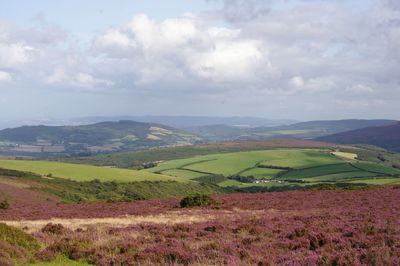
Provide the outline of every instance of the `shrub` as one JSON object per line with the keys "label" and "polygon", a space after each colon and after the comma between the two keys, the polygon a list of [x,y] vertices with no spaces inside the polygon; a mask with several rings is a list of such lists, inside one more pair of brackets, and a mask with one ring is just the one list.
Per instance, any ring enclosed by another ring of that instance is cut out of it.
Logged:
{"label": "shrub", "polygon": [[9,209],[10,205],[7,199],[6,199],[0,202],[0,209],[5,209],[3,210],[8,209]]}
{"label": "shrub", "polygon": [[198,206],[207,206],[211,205],[216,204],[216,201],[211,198],[210,196],[203,194],[196,194],[198,195],[188,196],[186,197],[181,200],[180,203],[181,208],[186,208]]}
{"label": "shrub", "polygon": [[143,169],[147,169],[156,167],[157,165],[157,163],[153,162],[149,162],[147,163],[143,163],[142,165]]}
{"label": "shrub", "polygon": [[392,165],[393,168],[400,169],[400,164],[394,163]]}
{"label": "shrub", "polygon": [[27,262],[32,260],[35,254],[38,250],[40,246],[38,242],[30,235],[17,228],[0,223],[0,265],[27,265]]}
{"label": "shrub", "polygon": [[61,235],[65,230],[64,226],[61,224],[55,224],[49,223],[40,230],[44,233],[57,235]]}

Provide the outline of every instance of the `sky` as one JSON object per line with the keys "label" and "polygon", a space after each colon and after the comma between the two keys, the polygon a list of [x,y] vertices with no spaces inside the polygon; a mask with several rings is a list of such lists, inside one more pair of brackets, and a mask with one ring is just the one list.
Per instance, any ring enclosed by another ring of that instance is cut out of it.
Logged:
{"label": "sky", "polygon": [[149,115],[249,116],[283,119],[312,120],[354,118],[381,118],[400,119],[400,0],[204,0],[121,0],[117,1],[95,0],[60,0],[12,1],[0,0],[0,119],[60,118],[94,116]]}

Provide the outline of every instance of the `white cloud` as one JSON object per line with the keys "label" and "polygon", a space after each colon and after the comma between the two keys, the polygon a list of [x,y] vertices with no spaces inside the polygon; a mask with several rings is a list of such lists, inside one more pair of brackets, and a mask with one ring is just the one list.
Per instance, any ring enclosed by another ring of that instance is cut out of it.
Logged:
{"label": "white cloud", "polygon": [[195,17],[187,15],[179,18],[169,19],[157,23],[145,15],[136,15],[129,24],[118,29],[111,29],[96,38],[94,45],[95,51],[105,54],[111,58],[117,58],[122,55],[136,66],[133,70],[139,78],[139,83],[144,84],[158,81],[164,77],[182,79],[191,79],[195,78],[208,80],[216,82],[232,82],[248,80],[254,76],[255,69],[265,56],[261,49],[261,44],[257,41],[240,37],[240,30],[222,27],[208,26]]}
{"label": "white cloud", "polygon": [[3,67],[18,67],[18,66],[29,62],[33,60],[33,58],[38,51],[31,46],[21,43],[1,43],[0,41],[0,66]]}
{"label": "white cloud", "polygon": [[0,82],[10,82],[12,79],[12,77],[10,73],[2,71],[0,71]]}
{"label": "white cloud", "polygon": [[311,78],[311,79],[304,80],[304,78],[300,76],[296,76],[292,78],[291,78],[289,83],[298,91],[303,92],[322,92],[329,91],[336,84],[330,78],[324,77]]}
{"label": "white cloud", "polygon": [[104,79],[96,78],[92,75],[88,73],[79,72],[77,73],[69,71],[63,68],[57,68],[51,75],[46,78],[46,82],[50,85],[57,85],[77,87],[84,88],[94,88],[99,87],[99,89],[104,87],[108,87],[114,85],[113,81],[108,81]]}
{"label": "white cloud", "polygon": [[300,76],[296,76],[290,79],[290,84],[295,87],[299,88],[303,87],[305,82],[304,83],[304,79]]}
{"label": "white cloud", "polygon": [[374,92],[374,89],[369,86],[362,84],[358,84],[351,86],[345,90],[351,93],[358,94],[370,93]]}
{"label": "white cloud", "polygon": [[398,108],[394,101],[400,98],[400,79],[398,74],[400,67],[400,38],[398,1],[386,0],[377,1],[361,10],[355,10],[353,1],[297,0],[279,1],[257,0],[214,0],[223,2],[222,9],[196,15],[187,14],[158,21],[145,14],[133,15],[132,19],[121,25],[117,25],[81,39],[79,34],[69,33],[48,23],[24,28],[0,23],[0,70],[11,75],[3,74],[3,80],[12,80],[8,87],[14,86],[29,91],[39,88],[46,90],[77,93],[81,90],[105,96],[115,102],[123,101],[130,102],[125,106],[113,105],[120,110],[136,111],[136,105],[156,101],[161,110],[178,110],[176,106],[184,106],[212,114],[215,109],[241,116],[243,111],[256,116],[264,111],[271,116],[278,115],[301,119],[302,114],[318,116],[346,116],[341,110],[351,110],[350,114],[372,114],[378,110],[371,110],[370,106],[380,106],[380,116],[398,114]]}
{"label": "white cloud", "polygon": [[95,41],[95,45],[99,47],[104,48],[112,47],[121,48],[133,47],[136,45],[135,44],[131,42],[128,36],[123,33],[119,30],[115,29],[109,29],[102,35],[97,37]]}

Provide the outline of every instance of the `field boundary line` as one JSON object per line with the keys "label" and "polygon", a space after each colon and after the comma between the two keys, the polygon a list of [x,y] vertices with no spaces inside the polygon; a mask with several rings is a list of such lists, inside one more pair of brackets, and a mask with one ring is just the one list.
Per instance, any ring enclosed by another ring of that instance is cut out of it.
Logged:
{"label": "field boundary line", "polygon": [[394,177],[400,177],[400,174],[391,174],[379,172],[368,170],[362,168],[357,166],[352,163],[349,164],[351,165],[355,168],[359,170],[372,173],[377,174],[386,175]]}

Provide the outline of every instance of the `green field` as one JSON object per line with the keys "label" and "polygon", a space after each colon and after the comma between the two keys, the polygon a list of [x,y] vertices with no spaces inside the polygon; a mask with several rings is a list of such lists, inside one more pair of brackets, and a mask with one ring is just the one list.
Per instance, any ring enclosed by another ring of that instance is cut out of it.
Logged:
{"label": "green field", "polygon": [[[0,160],[0,168],[31,172],[44,176],[56,177],[80,181],[90,181],[96,179],[104,182],[111,181],[122,183],[145,181],[174,181],[188,183],[216,185],[223,187],[256,187],[289,186],[293,184],[302,186],[328,182],[343,182],[371,180],[371,184],[377,183],[376,178],[385,177],[389,178],[400,177],[400,170],[392,167],[376,163],[347,158],[342,151],[336,151],[339,156],[334,155],[330,149],[314,149],[281,148],[275,149],[221,153],[193,156],[188,158],[162,161],[157,163],[156,167],[140,170],[135,170],[110,167],[104,167],[48,161],[18,160]],[[262,181],[266,179],[270,182]]]}
{"label": "green field", "polygon": [[340,173],[325,175],[315,177],[311,177],[307,178],[307,181],[315,182],[328,181],[343,181],[349,179],[353,179],[364,178],[373,177],[377,176],[377,174],[363,171],[352,171],[350,172]]}
{"label": "green field", "polygon": [[269,179],[274,177],[279,173],[283,171],[284,170],[265,168],[252,168],[241,173],[240,175],[245,176],[253,176],[254,178],[261,179]]}
{"label": "green field", "polygon": [[[376,178],[400,175],[400,170],[380,164],[368,162],[361,162],[354,159],[358,154],[339,151],[334,152],[324,149],[296,149],[272,149],[268,150],[225,153],[196,156],[189,158],[166,161],[159,163],[156,167],[144,170],[145,171],[178,177],[186,179],[195,179],[200,177],[223,176],[228,179],[213,183],[223,187],[236,187],[243,188],[255,186],[256,187],[269,187],[296,184],[302,186],[313,185],[328,182],[332,183],[337,182],[363,181],[368,180],[372,184],[379,183]],[[261,182],[256,180],[263,180],[268,179],[270,182]],[[251,179],[245,179],[246,176]],[[351,155],[351,159],[347,155]]]}
{"label": "green field", "polygon": [[196,156],[191,158],[167,161],[159,164],[159,166],[146,170],[152,172],[162,172],[171,169],[184,169],[222,175],[227,176],[237,174],[255,167],[257,164],[278,166],[285,167],[306,167],[324,164],[333,164],[343,162],[341,158],[336,157],[326,152],[297,149],[273,149],[271,150],[257,151],[215,154],[200,156]]}
{"label": "green field", "polygon": [[17,160],[0,160],[0,168],[31,172],[42,175],[47,175],[51,174],[51,176],[69,179],[77,181],[90,181],[96,179],[103,181],[129,182],[142,181],[166,181],[168,180],[184,182],[189,182],[186,178],[163,175],[142,171],[105,167],[101,167],[77,164],[43,161]]}
{"label": "green field", "polygon": [[303,168],[316,166],[328,164],[334,164],[342,162],[342,158],[338,157],[326,152],[321,151],[301,150],[283,150],[278,153],[274,153],[272,157],[267,160],[263,161],[260,165],[287,167],[296,168]]}
{"label": "green field", "polygon": [[267,183],[244,183],[234,180],[225,180],[227,181],[220,182],[218,185],[222,187],[236,187],[240,188],[255,187],[276,187],[278,186],[289,185],[286,183],[271,182]]}
{"label": "green field", "polygon": [[321,176],[339,173],[344,173],[349,172],[358,171],[358,169],[346,163],[341,163],[339,164],[325,165],[308,168],[302,169],[298,169],[290,171],[280,176],[280,178],[285,179],[301,179],[305,178]]}
{"label": "green field", "polygon": [[363,179],[350,181],[350,183],[361,183],[373,185],[400,185],[400,178],[373,178],[369,179]]}
{"label": "green field", "polygon": [[188,170],[178,169],[174,169],[170,170],[166,170],[162,172],[162,174],[171,176],[180,177],[191,179],[198,178],[198,177],[207,176],[207,174],[196,172]]}
{"label": "green field", "polygon": [[371,163],[354,163],[353,165],[356,167],[366,171],[378,173],[383,173],[389,175],[400,175],[400,169],[398,169],[390,167],[380,165]]}

